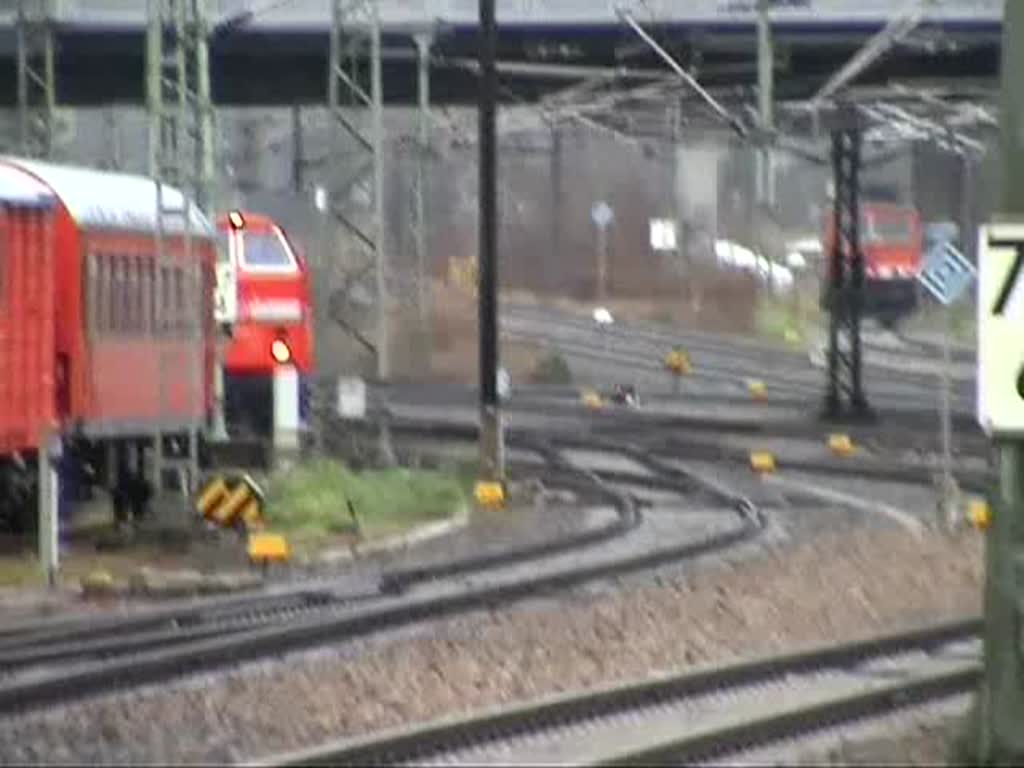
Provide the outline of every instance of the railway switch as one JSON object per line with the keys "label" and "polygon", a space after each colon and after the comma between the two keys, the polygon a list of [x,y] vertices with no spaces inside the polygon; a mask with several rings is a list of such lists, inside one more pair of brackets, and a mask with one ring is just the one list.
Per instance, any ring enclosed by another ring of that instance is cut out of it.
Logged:
{"label": "railway switch", "polygon": [[769,452],[752,452],[750,455],[750,463],[753,470],[760,474],[769,474],[774,472],[776,468],[775,456]]}
{"label": "railway switch", "polygon": [[856,447],[848,434],[833,434],[829,436],[828,445],[831,452],[835,455],[841,457],[848,457],[852,455],[856,452]]}
{"label": "railway switch", "polygon": [[481,481],[476,484],[474,491],[474,496],[478,504],[487,509],[500,509],[504,507],[506,499],[505,490],[503,484],[499,482],[489,482]]}

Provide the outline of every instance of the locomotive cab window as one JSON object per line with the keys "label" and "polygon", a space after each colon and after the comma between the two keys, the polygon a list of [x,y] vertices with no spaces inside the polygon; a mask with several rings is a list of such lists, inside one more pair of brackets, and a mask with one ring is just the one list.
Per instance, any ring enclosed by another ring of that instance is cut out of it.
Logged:
{"label": "locomotive cab window", "polygon": [[901,216],[865,216],[862,222],[863,240],[867,242],[908,243],[913,239],[913,226],[910,218]]}
{"label": "locomotive cab window", "polygon": [[241,239],[242,263],[247,271],[273,273],[290,273],[296,271],[297,267],[295,260],[290,248],[281,231],[276,229],[270,232],[254,232],[250,230],[245,231]]}

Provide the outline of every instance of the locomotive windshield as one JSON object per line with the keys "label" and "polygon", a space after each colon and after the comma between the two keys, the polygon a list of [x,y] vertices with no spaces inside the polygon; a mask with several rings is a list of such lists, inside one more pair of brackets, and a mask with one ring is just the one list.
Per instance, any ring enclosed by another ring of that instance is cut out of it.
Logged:
{"label": "locomotive windshield", "polygon": [[286,271],[293,268],[293,260],[281,237],[275,232],[264,233],[260,232],[246,231],[244,235],[243,249],[245,266],[259,270]]}
{"label": "locomotive windshield", "polygon": [[866,242],[895,243],[910,243],[913,238],[913,223],[910,216],[890,216],[882,217],[866,215],[862,224],[862,239]]}

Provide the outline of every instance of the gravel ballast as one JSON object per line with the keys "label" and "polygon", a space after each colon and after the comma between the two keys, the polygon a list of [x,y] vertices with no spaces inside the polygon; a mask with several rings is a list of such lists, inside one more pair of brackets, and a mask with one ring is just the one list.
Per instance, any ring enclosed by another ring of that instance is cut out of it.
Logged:
{"label": "gravel ballast", "polygon": [[975,534],[913,536],[896,529],[869,529],[817,536],[744,561],[591,597],[576,596],[467,616],[434,626],[429,635],[393,636],[312,653],[122,695],[110,695],[43,713],[30,713],[0,722],[0,762],[217,763],[265,756],[334,739],[527,698],[677,670],[693,665],[760,655],[806,645],[868,636],[885,630],[973,614],[981,611],[982,539]]}

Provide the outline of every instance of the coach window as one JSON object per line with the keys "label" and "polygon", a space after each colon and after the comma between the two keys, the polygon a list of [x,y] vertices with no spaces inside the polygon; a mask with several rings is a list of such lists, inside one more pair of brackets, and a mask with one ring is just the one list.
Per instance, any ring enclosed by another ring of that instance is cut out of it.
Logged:
{"label": "coach window", "polygon": [[160,336],[163,332],[166,315],[166,306],[163,298],[165,290],[164,274],[165,270],[155,262],[155,256],[151,262],[152,276],[153,280],[151,288],[151,307],[152,311],[150,331],[153,336]]}
{"label": "coach window", "polygon": [[110,315],[113,298],[111,279],[111,264],[109,255],[101,252],[97,255],[98,273],[97,332],[103,336],[111,330]]}
{"label": "coach window", "polygon": [[98,334],[99,329],[101,298],[99,288],[99,255],[91,251],[87,256],[86,300],[87,328],[92,335]]}
{"label": "coach window", "polygon": [[160,266],[160,291],[161,297],[159,315],[160,321],[158,330],[161,335],[169,334],[173,331],[175,319],[173,300],[173,277],[172,268],[167,266]]}
{"label": "coach window", "polygon": [[131,333],[132,310],[131,279],[130,278],[131,260],[129,256],[122,254],[117,257],[120,291],[120,300],[118,310],[118,331],[122,334]]}
{"label": "coach window", "polygon": [[139,317],[139,333],[144,334],[150,333],[152,328],[152,313],[153,265],[150,255],[139,255],[139,292],[140,296]]}
{"label": "coach window", "polygon": [[113,308],[113,330],[119,334],[123,334],[128,328],[129,295],[127,281],[127,260],[125,256],[117,254],[111,257],[114,265],[115,285],[115,300]]}

